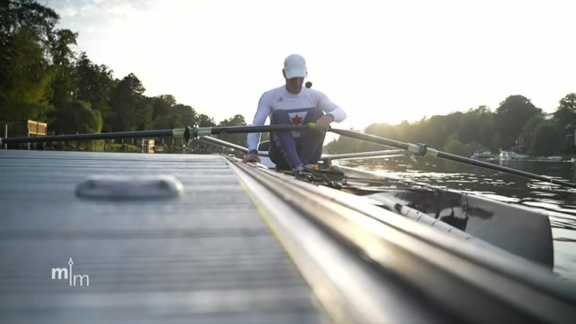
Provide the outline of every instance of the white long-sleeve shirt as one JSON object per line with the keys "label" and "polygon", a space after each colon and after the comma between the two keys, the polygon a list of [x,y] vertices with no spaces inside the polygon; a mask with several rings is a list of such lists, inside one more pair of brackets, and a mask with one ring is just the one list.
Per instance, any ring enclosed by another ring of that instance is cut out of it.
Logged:
{"label": "white long-sleeve shirt", "polygon": [[[284,85],[268,91],[263,94],[259,101],[257,110],[251,126],[260,126],[264,125],[268,118],[275,110],[286,110],[290,116],[291,124],[301,124],[307,113],[310,109],[318,108],[328,114],[332,115],[334,122],[340,122],[346,119],[347,115],[343,109],[334,103],[323,93],[317,90],[303,87],[299,94],[293,94],[287,91]],[[247,137],[248,151],[256,150],[260,139],[260,133],[249,133]],[[294,136],[299,136],[299,132],[294,132]]]}

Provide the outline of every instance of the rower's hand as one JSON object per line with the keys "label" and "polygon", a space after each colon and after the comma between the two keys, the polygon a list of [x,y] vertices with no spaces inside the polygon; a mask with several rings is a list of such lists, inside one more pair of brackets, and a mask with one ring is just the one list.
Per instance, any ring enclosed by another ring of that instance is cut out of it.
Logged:
{"label": "rower's hand", "polygon": [[325,132],[329,130],[331,122],[332,122],[332,117],[328,115],[323,115],[316,123],[316,130],[320,131],[321,132]]}
{"label": "rower's hand", "polygon": [[257,153],[249,153],[251,154],[247,154],[243,159],[244,164],[245,163],[250,162],[260,162],[260,159]]}

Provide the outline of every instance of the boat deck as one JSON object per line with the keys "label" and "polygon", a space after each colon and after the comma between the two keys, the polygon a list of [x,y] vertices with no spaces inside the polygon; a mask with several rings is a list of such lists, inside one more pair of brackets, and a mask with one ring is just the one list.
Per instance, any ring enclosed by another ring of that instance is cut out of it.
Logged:
{"label": "boat deck", "polygon": [[[325,322],[325,316],[315,305],[312,292],[269,229],[223,157],[212,155],[165,155],[7,151],[0,150],[0,323],[36,322],[43,323],[99,322],[130,323],[187,321],[192,322],[304,323]],[[111,175],[129,175],[173,174],[184,184],[185,192],[180,198],[155,201],[132,200],[116,201],[82,199],[75,195],[75,187],[89,175]],[[51,268],[67,268],[72,257],[74,275],[89,275],[89,284],[70,286],[68,280],[51,279]]]}

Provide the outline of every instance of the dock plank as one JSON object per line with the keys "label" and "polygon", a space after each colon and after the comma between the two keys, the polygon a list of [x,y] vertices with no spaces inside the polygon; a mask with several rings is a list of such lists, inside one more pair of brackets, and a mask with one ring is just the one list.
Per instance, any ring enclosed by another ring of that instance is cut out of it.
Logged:
{"label": "dock plank", "polygon": [[[326,321],[325,315],[315,306],[313,294],[258,214],[256,209],[223,158],[217,155],[135,154],[23,151],[0,150],[0,323],[36,322],[43,323],[84,322],[140,323],[150,322],[279,323],[315,323]],[[141,175],[146,174],[168,174],[176,176],[185,186],[184,195],[174,199],[143,201],[113,201],[81,199],[74,194],[76,185],[90,175]],[[51,279],[52,268],[69,268],[69,259],[73,260],[73,275],[89,275],[89,285],[71,284],[69,279]]]}

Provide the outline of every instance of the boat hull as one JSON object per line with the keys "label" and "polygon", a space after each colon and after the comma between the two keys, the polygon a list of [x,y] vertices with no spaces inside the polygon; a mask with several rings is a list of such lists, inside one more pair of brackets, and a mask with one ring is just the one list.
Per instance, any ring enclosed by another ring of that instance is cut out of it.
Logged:
{"label": "boat hull", "polygon": [[400,189],[392,189],[385,191],[365,196],[374,201],[382,202],[387,199],[399,204],[411,207],[435,219],[442,221],[479,239],[504,250],[552,269],[554,264],[553,240],[549,218],[544,214],[518,206],[485,198],[477,195],[447,191],[443,191]]}
{"label": "boat hull", "polygon": [[475,193],[434,187],[424,184],[409,181],[394,179],[368,171],[342,166],[340,167],[348,176],[377,179],[381,181],[379,184],[374,180],[370,182],[355,181],[349,182],[357,195],[367,196],[373,201],[391,200],[398,204],[410,207],[453,226],[492,245],[552,269],[554,265],[554,252],[552,231],[548,215],[539,210],[520,205],[487,198]]}

